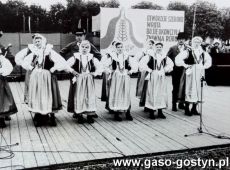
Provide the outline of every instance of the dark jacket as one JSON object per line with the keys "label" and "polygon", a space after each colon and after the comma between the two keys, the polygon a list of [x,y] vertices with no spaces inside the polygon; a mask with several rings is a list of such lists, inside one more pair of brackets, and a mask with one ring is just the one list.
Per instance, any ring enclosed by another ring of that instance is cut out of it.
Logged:
{"label": "dark jacket", "polygon": [[[79,48],[78,43],[79,42],[75,41],[71,43],[70,43],[59,52],[61,56],[62,55],[67,61],[72,55],[73,57],[73,53],[79,52]],[[102,57],[100,53],[92,43],[90,43],[91,47],[90,54],[91,52],[94,56],[96,58],[100,61]]]}

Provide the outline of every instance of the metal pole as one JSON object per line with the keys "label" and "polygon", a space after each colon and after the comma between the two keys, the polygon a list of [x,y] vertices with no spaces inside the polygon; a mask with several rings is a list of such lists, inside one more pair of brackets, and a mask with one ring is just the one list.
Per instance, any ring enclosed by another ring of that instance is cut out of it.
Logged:
{"label": "metal pole", "polygon": [[192,37],[193,39],[194,35],[196,24],[195,25],[196,20],[196,16],[197,6],[197,1],[195,4],[194,14],[193,19],[192,33]]}
{"label": "metal pole", "polygon": [[203,81],[205,81],[204,76],[202,76],[201,81],[201,96],[200,111],[200,124],[199,133],[203,133],[203,128],[202,130],[203,122],[202,118],[203,114],[202,116],[203,112],[202,114],[203,108],[202,109],[203,103]]}

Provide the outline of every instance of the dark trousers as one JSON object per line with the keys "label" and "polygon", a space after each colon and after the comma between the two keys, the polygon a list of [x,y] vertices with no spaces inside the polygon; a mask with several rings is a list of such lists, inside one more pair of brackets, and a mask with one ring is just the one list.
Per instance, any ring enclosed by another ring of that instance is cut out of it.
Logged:
{"label": "dark trousers", "polygon": [[173,87],[172,94],[172,103],[174,104],[178,102],[178,96],[180,87],[181,79],[183,71],[183,67],[174,67],[174,69],[172,73],[172,83]]}

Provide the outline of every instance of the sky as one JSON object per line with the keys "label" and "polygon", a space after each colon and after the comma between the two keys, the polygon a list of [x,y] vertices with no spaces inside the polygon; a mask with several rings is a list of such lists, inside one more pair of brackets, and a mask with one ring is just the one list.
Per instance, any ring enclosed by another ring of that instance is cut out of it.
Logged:
{"label": "sky", "polygon": [[[121,5],[127,8],[142,1],[149,1],[154,3],[155,4],[165,7],[167,7],[170,1],[176,2],[175,1],[183,2],[189,5],[190,5],[198,0],[119,0]],[[34,4],[40,5],[44,8],[48,10],[49,10],[50,6],[50,5],[58,3],[58,2],[64,5],[66,5],[66,0],[20,0],[24,2],[25,2],[29,5]],[[216,4],[218,8],[229,7],[230,7],[230,0],[206,0],[208,1]],[[0,0],[0,1],[4,3],[8,0]],[[102,0],[94,0],[99,2]],[[103,0],[106,1],[108,0]]]}

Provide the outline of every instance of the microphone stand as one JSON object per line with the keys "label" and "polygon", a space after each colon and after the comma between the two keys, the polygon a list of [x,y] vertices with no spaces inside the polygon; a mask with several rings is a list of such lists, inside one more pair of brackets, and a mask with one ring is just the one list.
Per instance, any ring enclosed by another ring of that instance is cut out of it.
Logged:
{"label": "microphone stand", "polygon": [[200,123],[198,129],[197,127],[198,132],[193,133],[189,134],[185,134],[184,137],[194,136],[197,135],[206,134],[220,139],[224,139],[225,138],[226,140],[226,137],[224,136],[212,134],[208,132],[203,131],[203,124],[204,126],[203,121],[203,109],[202,104],[203,106],[203,86],[205,79],[203,75],[201,78],[201,94],[200,109]]}
{"label": "microphone stand", "polygon": [[202,114],[203,110],[203,107],[202,109],[203,103],[203,85],[205,80],[204,76],[202,76],[201,81],[201,97],[200,112],[200,127],[198,128],[198,132],[201,133],[203,133],[202,125],[203,123],[203,118],[202,120],[203,116],[202,118],[203,112]]}

